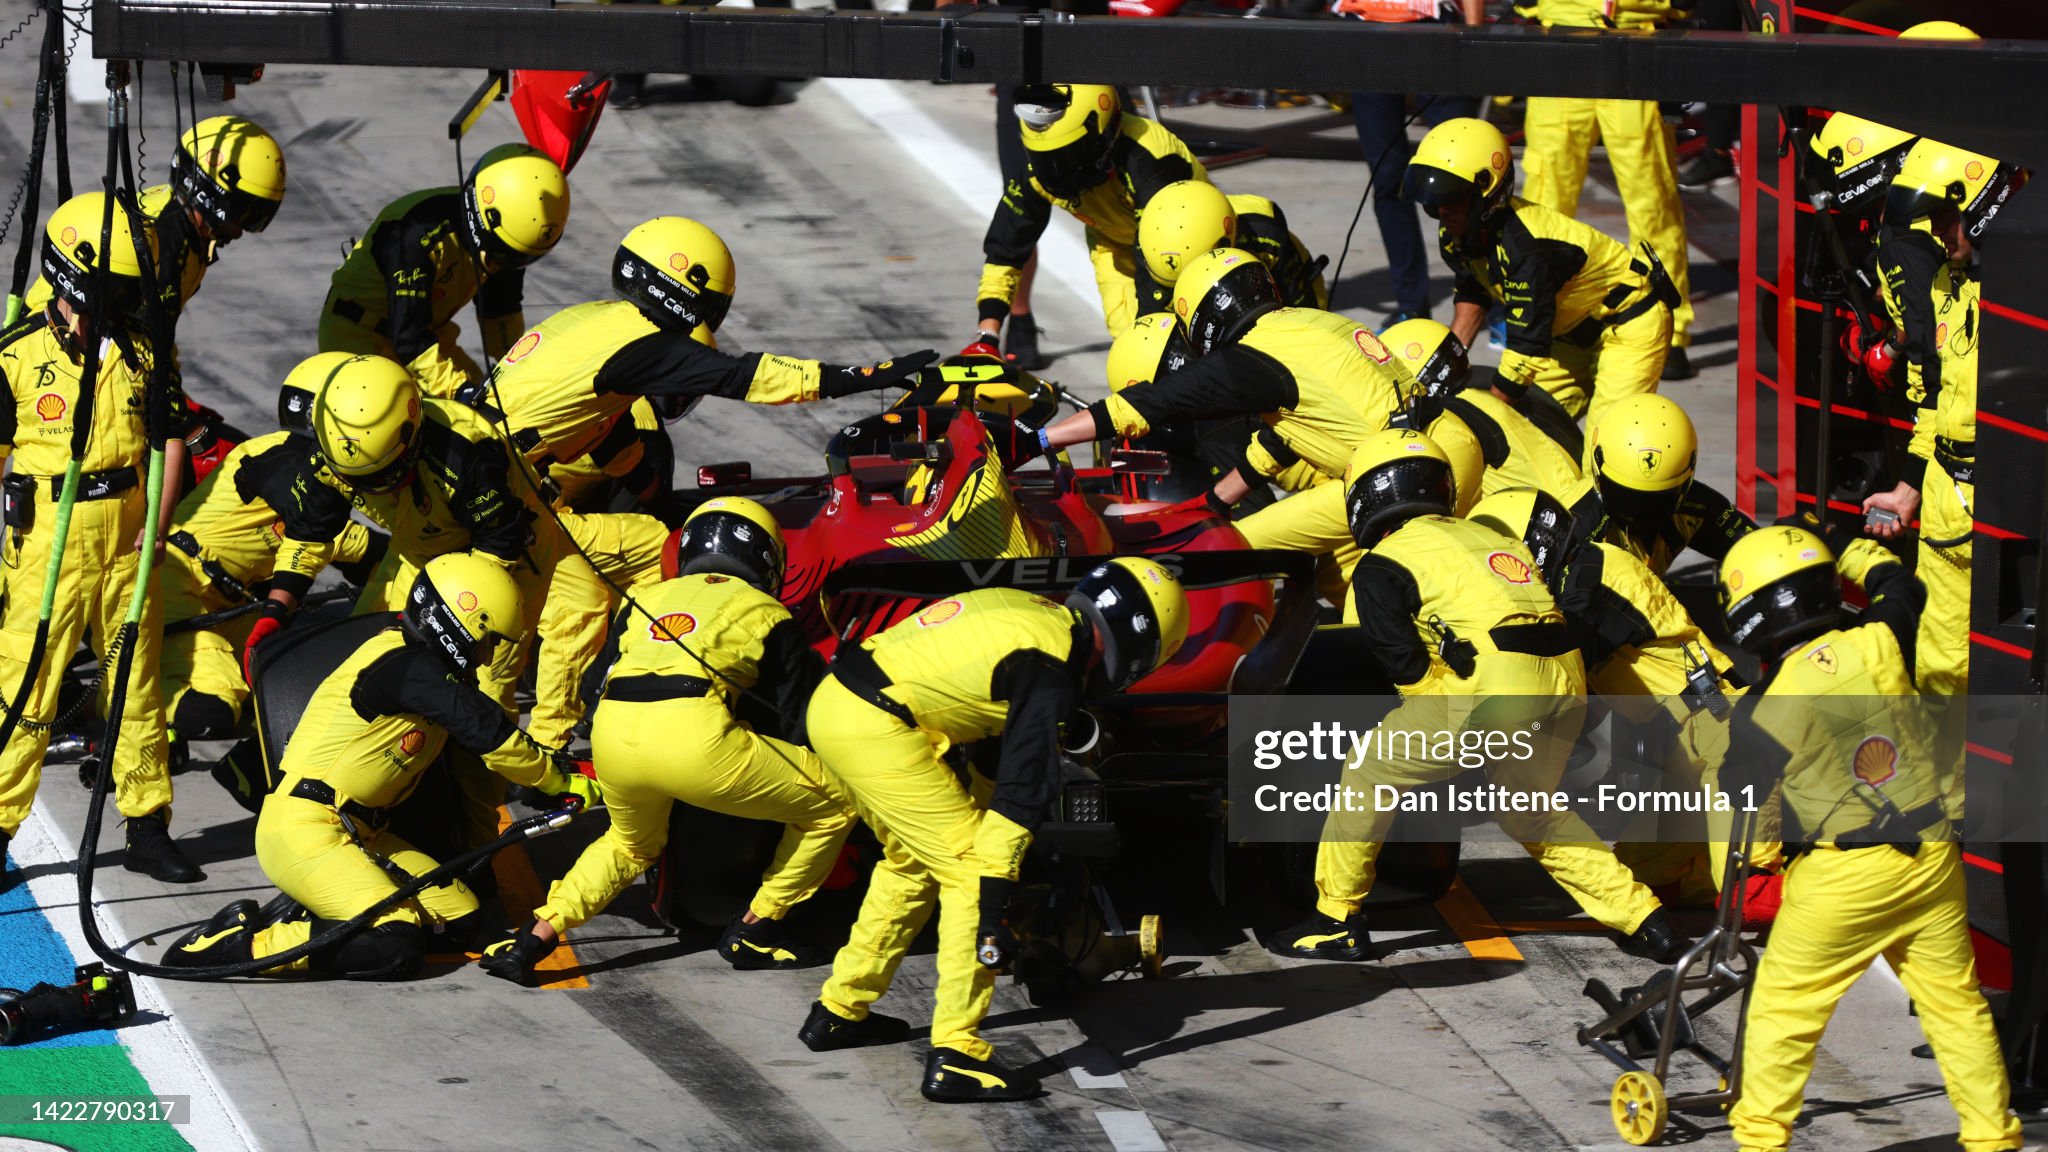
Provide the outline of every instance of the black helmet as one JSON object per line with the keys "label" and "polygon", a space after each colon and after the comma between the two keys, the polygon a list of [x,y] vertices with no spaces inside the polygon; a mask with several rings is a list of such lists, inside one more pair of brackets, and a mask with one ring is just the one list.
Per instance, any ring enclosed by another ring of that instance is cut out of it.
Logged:
{"label": "black helmet", "polygon": [[1186,329],[1189,342],[1198,356],[1205,356],[1240,337],[1255,318],[1283,304],[1271,271],[1251,253],[1236,248],[1220,248],[1193,259],[1174,286],[1173,309]]}
{"label": "black helmet", "polygon": [[687,517],[670,545],[673,555],[663,563],[667,577],[712,573],[735,577],[773,596],[781,587],[785,562],[784,544],[777,521],[765,506],[746,497],[730,496],[708,499]]}
{"label": "black helmet", "polygon": [[1449,457],[1434,441],[1419,432],[1392,428],[1367,437],[1354,452],[1345,477],[1347,521],[1358,546],[1369,549],[1410,518],[1426,514],[1451,515],[1455,503],[1453,472]]}

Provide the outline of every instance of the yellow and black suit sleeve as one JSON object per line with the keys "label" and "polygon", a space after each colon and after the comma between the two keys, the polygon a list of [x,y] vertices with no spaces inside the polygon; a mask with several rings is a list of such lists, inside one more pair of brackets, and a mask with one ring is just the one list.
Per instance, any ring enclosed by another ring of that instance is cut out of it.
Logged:
{"label": "yellow and black suit sleeve", "polygon": [[413,714],[445,730],[454,745],[483,759],[489,767],[517,783],[536,784],[554,768],[552,755],[525,735],[504,708],[473,685],[455,679],[433,652],[408,644],[388,652],[364,668],[349,692],[351,707],[366,721],[392,714]]}
{"label": "yellow and black suit sleeve", "polygon": [[[1442,408],[1457,416],[1467,427],[1480,447],[1486,468],[1499,468],[1507,462],[1512,449],[1505,431],[1495,419],[1477,406],[1457,396],[1450,396],[1440,401]],[[1432,420],[1421,424],[1426,429]]]}
{"label": "yellow and black suit sleeve", "polygon": [[1397,685],[1409,685],[1424,679],[1430,668],[1429,656],[1415,621],[1422,608],[1419,585],[1405,567],[1387,558],[1367,553],[1359,562],[1353,574],[1352,591],[1360,641],[1368,658]]}
{"label": "yellow and black suit sleeve", "polygon": [[1942,351],[1932,297],[1937,276],[1947,275],[1947,255],[1940,244],[1924,232],[1912,231],[1894,233],[1878,246],[1880,272],[1893,299],[1899,304],[1901,324],[1900,351],[1917,386],[1908,390],[1916,408],[1907,474],[1899,477],[1917,490],[1924,488],[1924,472],[1933,450],[1933,429],[1942,386]]}
{"label": "yellow and black suit sleeve", "polygon": [[1083,662],[1092,645],[1091,626],[1083,622],[1076,625],[1073,649],[1064,661],[1036,648],[1019,649],[998,662],[991,675],[990,699],[1009,701],[1000,747],[1000,755],[989,809],[1025,830],[1035,829],[1052,807],[1063,781],[1060,757],[1059,727],[1078,704]]}
{"label": "yellow and black suit sleeve", "polygon": [[520,558],[532,537],[532,514],[511,487],[509,460],[503,442],[494,437],[475,442],[446,426],[430,419],[420,427],[420,462],[434,472],[449,491],[450,510],[471,534],[471,549],[486,552],[509,563]]}
{"label": "yellow and black suit sleeve", "polygon": [[977,302],[978,317],[983,320],[1002,320],[1007,317],[1019,277],[1050,220],[1052,205],[1029,179],[1008,179],[985,236],[983,249],[985,261]]}
{"label": "yellow and black suit sleeve", "polygon": [[236,491],[245,503],[264,502],[275,512],[284,529],[269,587],[302,599],[332,556],[332,543],[348,524],[351,506],[347,497],[319,478],[315,444],[306,437],[294,435],[245,461],[235,475]]}
{"label": "yellow and black suit sleeve", "polygon": [[1500,296],[1505,313],[1506,350],[1538,359],[1550,356],[1554,335],[1558,292],[1585,266],[1586,250],[1564,240],[1535,236],[1517,214],[1510,213],[1503,223],[1497,243],[1502,254]]}
{"label": "yellow and black suit sleeve", "polygon": [[1134,385],[1090,406],[1098,438],[1142,435],[1152,428],[1178,421],[1261,414],[1291,409],[1299,403],[1299,389],[1293,374],[1272,355],[1241,345],[1232,345],[1188,364],[1156,380]]}
{"label": "yellow and black suit sleeve", "polygon": [[1869,596],[1869,602],[1859,618],[1858,627],[1887,627],[1892,631],[1903,656],[1906,673],[1909,679],[1916,675],[1916,640],[1921,616],[1925,610],[1927,593],[1923,582],[1901,562],[1888,556],[1863,570],[1857,581]]}
{"label": "yellow and black suit sleeve", "polygon": [[[461,209],[459,192],[451,191],[445,194],[425,197],[400,216],[380,224],[367,247],[386,285],[387,305],[384,336],[393,344],[395,360],[409,364],[438,340],[433,312],[433,293],[441,272],[435,260],[435,251],[445,245],[460,245]],[[479,293],[482,314],[487,318],[519,311],[523,287],[523,270],[513,269],[491,276]]]}
{"label": "yellow and black suit sleeve", "polygon": [[1735,542],[1757,528],[1756,522],[1733,506],[1726,496],[1708,485],[1693,482],[1681,501],[1672,526],[1679,534],[1674,540],[1673,555],[1688,546],[1717,562],[1722,560]]}
{"label": "yellow and black suit sleeve", "polygon": [[863,366],[839,365],[769,353],[749,353],[737,356],[699,344],[685,333],[662,330],[637,338],[614,354],[594,377],[593,386],[598,392],[657,397],[687,397],[710,396],[764,404],[779,404],[850,395],[863,390]]}
{"label": "yellow and black suit sleeve", "polygon": [[1645,646],[1657,638],[1652,624],[1624,595],[1606,585],[1604,578],[1604,554],[1599,547],[1584,547],[1570,559],[1557,599],[1575,645],[1581,650],[1587,668],[1595,668],[1623,648]]}

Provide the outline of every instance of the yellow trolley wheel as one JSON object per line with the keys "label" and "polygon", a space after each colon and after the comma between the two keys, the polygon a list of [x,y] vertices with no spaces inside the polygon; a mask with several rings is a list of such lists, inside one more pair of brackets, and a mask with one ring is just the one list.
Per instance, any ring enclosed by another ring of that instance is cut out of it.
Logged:
{"label": "yellow trolley wheel", "polygon": [[1149,979],[1158,978],[1162,975],[1165,958],[1162,921],[1159,915],[1146,915],[1141,918],[1139,934],[1139,950],[1144,976]]}
{"label": "yellow trolley wheel", "polygon": [[1615,1082],[1610,1099],[1611,1115],[1617,1131],[1623,1140],[1632,1145],[1642,1146],[1656,1143],[1663,1135],[1668,1119],[1667,1099],[1662,1085],[1650,1074],[1640,1071],[1630,1071],[1622,1074]]}

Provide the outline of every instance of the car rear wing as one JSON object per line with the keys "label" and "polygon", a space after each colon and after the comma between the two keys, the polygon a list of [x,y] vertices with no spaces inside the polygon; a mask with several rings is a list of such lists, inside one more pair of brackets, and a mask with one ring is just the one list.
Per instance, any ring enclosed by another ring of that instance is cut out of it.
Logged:
{"label": "car rear wing", "polygon": [[[1316,557],[1306,553],[1275,548],[1208,552],[1147,554],[1143,557],[1165,566],[1190,590],[1212,589],[1250,581],[1277,581],[1273,622],[1231,676],[1230,693],[1173,693],[1171,701],[1156,694],[1132,694],[1147,704],[1214,703],[1232,693],[1258,695],[1283,694],[1317,622]],[[826,616],[841,639],[869,631],[861,627],[864,612],[857,611],[841,620],[834,614],[835,601],[858,594],[864,607],[876,596],[893,605],[895,615],[907,614],[902,602],[925,602],[983,588],[1008,587],[1058,598],[1068,594],[1087,573],[1116,556],[1067,556],[1009,559],[887,562],[846,566],[826,576],[822,591]]]}

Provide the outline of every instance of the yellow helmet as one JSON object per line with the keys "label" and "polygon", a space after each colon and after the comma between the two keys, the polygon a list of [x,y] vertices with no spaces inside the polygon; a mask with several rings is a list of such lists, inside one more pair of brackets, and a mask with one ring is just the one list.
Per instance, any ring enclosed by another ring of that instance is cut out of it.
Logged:
{"label": "yellow helmet", "polygon": [[1432,396],[1448,396],[1464,389],[1470,377],[1470,366],[1466,348],[1447,326],[1428,318],[1413,318],[1393,325],[1380,335],[1380,339],[1426,394]]}
{"label": "yellow helmet", "polygon": [[197,211],[219,239],[230,239],[239,231],[263,232],[275,215],[287,191],[285,162],[279,142],[254,122],[240,116],[215,116],[201,121],[183,134],[174,153],[171,178],[179,199]]}
{"label": "yellow helmet", "polygon": [[353,488],[367,492],[391,492],[411,478],[422,415],[418,386],[403,366],[381,355],[353,354],[327,370],[314,398],[312,422],[314,436],[327,465]]}
{"label": "yellow helmet", "polygon": [[1982,38],[1967,26],[1949,20],[1932,20],[1915,24],[1898,34],[1900,39],[1949,40],[1974,40]]}
{"label": "yellow helmet", "polygon": [[1235,248],[1218,248],[1204,254],[1189,263],[1173,287],[1173,308],[1196,355],[1204,356],[1241,336],[1255,318],[1282,305],[1278,287],[1269,269],[1251,253]]}
{"label": "yellow helmet", "polygon": [[524,597],[503,563],[468,551],[447,553],[428,560],[412,584],[401,615],[409,635],[438,651],[458,671],[469,672],[488,661],[489,647],[498,640],[514,641],[524,633]]}
{"label": "yellow helmet", "polygon": [[1951,211],[1959,213],[1966,233],[1973,241],[1980,239],[2004,204],[2026,181],[2026,169],[1923,137],[1907,152],[1886,198],[1884,221],[1887,225],[1901,229],[1911,228],[1915,222]]}
{"label": "yellow helmet", "polygon": [[1832,169],[1834,205],[1847,212],[1880,202],[1905,155],[1919,137],[1913,133],[1890,127],[1852,114],[1837,112],[1822,125],[1809,144],[1815,154]]}
{"label": "yellow helmet", "polygon": [[707,573],[733,576],[773,596],[781,588],[786,558],[784,538],[772,513],[761,503],[741,496],[723,496],[709,499],[692,511],[672,538],[664,556],[663,569],[666,578]]}
{"label": "yellow helmet", "polygon": [[1102,641],[1104,671],[1113,690],[1124,691],[1171,659],[1183,645],[1188,632],[1190,612],[1184,590],[1176,577],[1155,561],[1140,557],[1121,557],[1096,567],[1078,582],[1066,603],[1089,619]]}
{"label": "yellow helmet", "polygon": [[546,154],[525,144],[504,144],[488,150],[473,166],[462,189],[468,240],[473,251],[501,267],[519,267],[530,263],[551,251],[562,235],[570,213],[570,190],[562,170]]}
{"label": "yellow helmet", "polygon": [[1236,246],[1237,215],[1229,199],[1220,189],[1205,181],[1191,179],[1174,182],[1159,190],[1145,203],[1138,229],[1138,250],[1153,280],[1162,287],[1172,287],[1190,261],[1213,249]]}
{"label": "yellow helmet", "polygon": [[1719,594],[1734,642],[1761,655],[1775,657],[1789,647],[1837,625],[1841,615],[1840,584],[1831,550],[1818,535],[1799,527],[1781,525],[1754,530],[1733,543],[1720,564]]}
{"label": "yellow helmet", "polygon": [[1462,240],[1491,228],[1507,207],[1514,183],[1514,162],[1507,141],[1497,128],[1483,120],[1469,117],[1448,120],[1431,129],[1419,143],[1404,175],[1403,194],[1436,220],[1443,206],[1468,201],[1472,206],[1466,234],[1453,239]]}
{"label": "yellow helmet", "polygon": [[1451,515],[1456,501],[1452,463],[1442,447],[1423,433],[1404,429],[1387,429],[1367,437],[1355,450],[1346,470],[1346,514],[1353,537],[1361,547],[1369,550],[1405,521],[1424,514]]}
{"label": "yellow helmet", "polygon": [[715,231],[694,220],[666,215],[639,224],[626,235],[614,256],[612,284],[621,297],[634,303],[655,323],[677,330],[713,332],[721,325],[736,291],[736,265],[725,243]]}
{"label": "yellow helmet", "polygon": [[1535,487],[1518,487],[1500,491],[1483,499],[1470,510],[1466,517],[1527,545],[1547,583],[1555,591],[1560,584],[1569,556],[1573,518],[1561,501]]}
{"label": "yellow helmet", "polygon": [[1017,89],[1014,104],[1030,175],[1054,199],[1077,200],[1081,194],[1109,179],[1115,171],[1112,149],[1120,134],[1121,110],[1117,92],[1112,86],[1087,84],[1030,84]]}
{"label": "yellow helmet", "polygon": [[1182,334],[1172,313],[1158,312],[1141,316],[1123,333],[1114,339],[1107,356],[1106,368],[1110,391],[1114,394],[1135,384],[1148,383],[1183,366],[1193,358],[1193,353]]}
{"label": "yellow helmet", "polygon": [[1609,406],[1590,433],[1594,478],[1607,512],[1626,524],[1657,525],[1674,513],[1692,481],[1697,459],[1697,436],[1693,425],[1681,405],[1653,392],[1626,397]]}
{"label": "yellow helmet", "polygon": [[355,353],[331,351],[319,353],[302,361],[291,370],[281,385],[278,404],[278,420],[283,428],[306,435],[313,435],[313,413],[315,401],[327,383],[341,367],[357,357]]}
{"label": "yellow helmet", "polygon": [[[40,265],[54,295],[86,314],[127,315],[137,309],[142,299],[141,264],[137,257],[135,238],[128,215],[117,203],[112,212],[111,250],[103,255],[98,252],[107,200],[103,192],[91,192],[72,197],[54,210],[46,226]],[[107,300],[97,302],[92,299],[94,268],[104,268],[108,275]],[[144,239],[155,263],[155,231],[145,228]]]}

